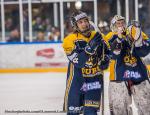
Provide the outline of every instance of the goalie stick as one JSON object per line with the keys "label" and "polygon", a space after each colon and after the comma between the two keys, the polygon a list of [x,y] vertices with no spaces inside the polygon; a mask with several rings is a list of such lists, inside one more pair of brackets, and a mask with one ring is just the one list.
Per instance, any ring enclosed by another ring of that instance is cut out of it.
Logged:
{"label": "goalie stick", "polygon": [[133,81],[128,81],[126,82],[125,83],[127,88],[130,96],[131,102],[131,103],[128,107],[128,115],[138,115],[138,108],[136,106],[133,95],[135,94],[135,90],[133,85],[132,82]]}
{"label": "goalie stick", "polygon": [[[141,31],[141,26],[138,22],[133,20],[129,26],[128,24],[128,27],[131,32],[130,31],[130,36],[127,37],[131,37],[131,38],[133,41],[133,43],[131,43],[131,48],[130,53],[132,58],[132,55],[134,48],[136,40],[139,40],[142,32]],[[134,87],[132,84],[131,85],[129,80],[127,84],[126,82],[127,89],[128,88],[131,101],[131,105],[130,103],[129,108],[128,112],[130,112],[127,114],[131,115],[129,114],[134,115],[138,115],[138,108],[137,108],[134,100],[134,96],[133,96],[135,93]],[[136,35],[134,37],[132,36],[134,29],[134,27],[138,28],[136,30]]]}

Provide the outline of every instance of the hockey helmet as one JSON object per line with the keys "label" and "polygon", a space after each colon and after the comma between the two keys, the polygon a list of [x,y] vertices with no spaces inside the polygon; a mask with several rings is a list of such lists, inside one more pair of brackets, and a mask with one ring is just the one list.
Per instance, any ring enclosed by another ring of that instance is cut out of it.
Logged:
{"label": "hockey helmet", "polygon": [[115,25],[117,21],[122,20],[126,21],[125,20],[125,17],[119,15],[115,15],[112,19],[111,21],[110,28],[113,32],[117,31],[116,25]]}
{"label": "hockey helmet", "polygon": [[[86,18],[89,22],[89,19],[86,13],[81,11],[77,11],[73,13],[70,19],[71,25],[74,30],[80,32],[80,31],[77,26],[77,21],[81,19]],[[82,32],[81,31],[81,33],[82,33]]]}

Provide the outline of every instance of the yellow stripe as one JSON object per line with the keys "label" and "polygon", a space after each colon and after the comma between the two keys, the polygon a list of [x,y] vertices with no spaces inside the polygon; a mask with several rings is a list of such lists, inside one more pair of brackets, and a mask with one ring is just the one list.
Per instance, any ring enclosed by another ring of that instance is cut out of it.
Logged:
{"label": "yellow stripe", "polygon": [[110,65],[110,80],[115,80],[115,62],[116,64],[115,60],[111,60]]}
{"label": "yellow stripe", "polygon": [[89,104],[85,104],[85,106],[90,107],[99,107],[99,105],[95,105]]}
{"label": "yellow stripe", "polygon": [[150,65],[147,65],[148,70],[150,70]]}
{"label": "yellow stripe", "polygon": [[[67,68],[16,68],[14,69],[0,69],[0,73],[33,73],[36,72],[34,73],[38,72],[36,73],[40,72],[38,73],[43,72],[67,72]],[[114,68],[113,70],[114,66],[113,64],[110,64],[110,68],[109,68],[106,70],[104,71],[109,72],[110,70],[110,73],[112,73],[114,72]],[[148,70],[150,70],[150,65],[147,65]],[[113,78],[115,77],[110,77]],[[114,63],[113,61],[112,63]],[[112,74],[110,74],[112,75],[114,74]]]}
{"label": "yellow stripe", "polygon": [[[0,73],[35,73],[33,72],[37,73],[40,72],[38,73],[45,72],[67,72],[67,68],[65,67],[63,68],[22,68],[8,69],[0,69]],[[114,75],[114,71],[113,67],[114,69],[114,64],[110,64],[110,68],[109,68],[106,70],[105,71],[109,72],[110,70],[111,75],[110,73],[111,77],[109,78],[115,78],[113,77]],[[150,65],[147,65],[148,70],[150,70]],[[114,63],[116,62],[112,62],[110,63]]]}
{"label": "yellow stripe", "polygon": [[35,73],[42,72],[66,72],[67,70],[67,68],[17,68],[13,69],[0,69],[0,73],[32,73],[37,72]]}
{"label": "yellow stripe", "polygon": [[67,82],[67,85],[65,93],[65,100],[64,98],[65,102],[65,111],[67,111],[67,107],[68,99],[68,95],[71,85],[73,78],[73,72],[74,72],[73,68],[73,64],[71,64],[70,67],[70,75]]}
{"label": "yellow stripe", "polygon": [[[148,77],[150,77],[150,71],[149,73],[150,69],[150,65],[148,65],[146,66],[147,72]],[[142,58],[140,58],[143,64],[146,65]]]}

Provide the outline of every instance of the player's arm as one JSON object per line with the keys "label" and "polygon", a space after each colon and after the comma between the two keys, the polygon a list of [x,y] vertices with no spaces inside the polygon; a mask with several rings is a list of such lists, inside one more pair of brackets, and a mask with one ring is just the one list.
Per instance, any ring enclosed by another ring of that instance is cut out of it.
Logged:
{"label": "player's arm", "polygon": [[108,68],[109,67],[110,57],[111,57],[110,52],[110,48],[109,50],[108,46],[104,40],[103,43],[103,47],[102,52],[102,56],[99,62],[99,68],[102,70],[104,70]]}
{"label": "player's arm", "polygon": [[137,55],[141,57],[143,57],[147,55],[150,51],[150,41],[147,39],[149,39],[147,35],[143,32],[142,32],[141,28],[141,24],[137,21],[131,21],[131,23],[128,27],[127,29],[129,34],[131,37],[130,37],[133,42],[132,44],[134,45],[134,49]]}
{"label": "player's arm", "polygon": [[86,62],[89,58],[90,56],[94,54],[97,49],[98,46],[101,40],[101,35],[97,33],[96,33],[92,40],[88,43],[87,42],[84,46],[80,41],[73,42],[75,41],[69,42],[71,41],[64,40],[63,47],[66,53],[69,60],[70,61],[77,67],[81,68],[82,66],[83,68]]}
{"label": "player's arm", "polygon": [[117,35],[113,35],[111,39],[110,38],[109,42],[111,53],[112,60],[113,59],[117,59],[120,55],[123,48],[122,45],[123,47],[123,38],[119,38]]}

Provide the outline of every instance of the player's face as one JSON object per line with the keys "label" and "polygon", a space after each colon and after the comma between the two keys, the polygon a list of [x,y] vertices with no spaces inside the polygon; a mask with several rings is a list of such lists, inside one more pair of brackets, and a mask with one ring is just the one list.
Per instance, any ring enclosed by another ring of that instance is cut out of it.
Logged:
{"label": "player's face", "polygon": [[78,29],[82,32],[87,31],[85,30],[89,29],[90,24],[89,23],[88,19],[86,18],[82,18],[84,19],[81,19],[77,21],[77,25]]}
{"label": "player's face", "polygon": [[115,24],[117,28],[124,27],[125,27],[125,21],[123,20],[119,20],[115,22],[117,23]]}

